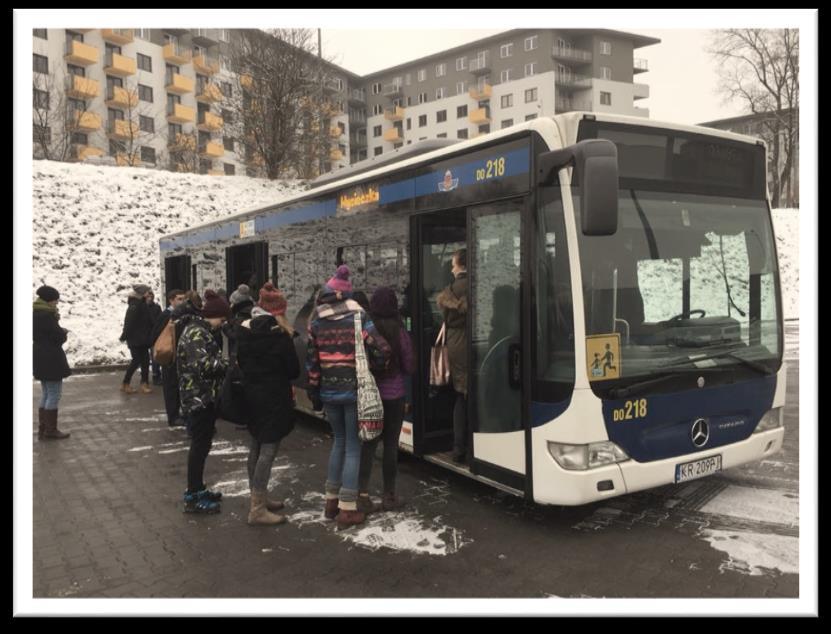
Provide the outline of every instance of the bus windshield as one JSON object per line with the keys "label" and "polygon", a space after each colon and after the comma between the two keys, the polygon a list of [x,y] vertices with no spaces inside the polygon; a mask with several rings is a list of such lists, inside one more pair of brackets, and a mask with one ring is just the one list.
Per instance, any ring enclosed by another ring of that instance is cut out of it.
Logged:
{"label": "bus windshield", "polygon": [[[593,389],[599,394],[634,384],[654,384],[656,391],[672,391],[672,381],[661,382],[661,376],[693,372],[709,373],[708,385],[776,372],[781,362],[782,336],[779,317],[777,264],[768,207],[764,200],[720,197],[684,193],[623,189],[619,193],[619,222],[616,234],[609,236],[586,236],[578,231],[584,298],[587,343],[593,339],[613,343],[595,350],[587,346],[587,368]],[[575,209],[579,209],[579,191],[574,187]]]}

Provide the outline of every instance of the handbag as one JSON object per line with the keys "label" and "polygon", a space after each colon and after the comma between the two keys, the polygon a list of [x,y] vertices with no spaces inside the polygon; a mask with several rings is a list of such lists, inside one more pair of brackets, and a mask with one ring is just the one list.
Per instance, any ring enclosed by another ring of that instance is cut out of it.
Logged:
{"label": "handbag", "polygon": [[242,371],[238,365],[233,365],[227,370],[221,387],[217,405],[217,417],[240,426],[248,425],[250,418],[248,403],[244,391]]}
{"label": "handbag", "polygon": [[175,359],[176,344],[175,323],[171,318],[160,333],[153,345],[153,358],[158,365],[165,367],[172,365]]}
{"label": "handbag", "polygon": [[369,369],[363,340],[360,314],[356,313],[354,318],[355,332],[355,355],[357,386],[357,404],[358,434],[361,441],[366,442],[372,441],[382,434],[384,416],[383,403],[375,380]]}
{"label": "handbag", "polygon": [[437,386],[445,386],[450,384],[451,377],[450,372],[448,348],[446,342],[446,324],[443,323],[436,340],[435,345],[431,348],[430,371],[430,385]]}

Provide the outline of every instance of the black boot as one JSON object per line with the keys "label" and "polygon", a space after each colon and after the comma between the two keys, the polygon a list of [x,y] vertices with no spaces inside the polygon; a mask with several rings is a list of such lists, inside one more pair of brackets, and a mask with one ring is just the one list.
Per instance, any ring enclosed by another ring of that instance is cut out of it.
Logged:
{"label": "black boot", "polygon": [[63,439],[68,438],[71,434],[59,431],[57,427],[58,409],[50,410],[46,409],[44,412],[44,420],[45,424],[44,435],[44,439]]}

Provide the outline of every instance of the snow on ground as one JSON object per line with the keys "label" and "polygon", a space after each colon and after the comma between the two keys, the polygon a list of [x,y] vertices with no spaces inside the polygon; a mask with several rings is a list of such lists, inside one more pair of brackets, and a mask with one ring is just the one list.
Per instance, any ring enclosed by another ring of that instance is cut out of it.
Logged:
{"label": "snow on ground", "polygon": [[62,326],[70,330],[65,348],[71,366],[128,362],[130,357],[126,344],[119,343],[128,294],[134,284],[147,284],[153,289],[158,302],[163,306],[158,241],[161,236],[288,197],[305,189],[301,181],[271,181],[240,176],[217,177],[146,169],[74,164],[46,161],[33,161],[33,259],[32,294],[42,284],[53,286],[61,293],[60,312]]}
{"label": "snow on ground", "polygon": [[[141,283],[151,286],[161,306],[165,304],[160,283],[159,237],[284,198],[306,190],[301,181],[270,181],[239,176],[216,177],[137,168],[121,168],[33,160],[33,264],[32,291],[44,283],[56,288],[61,292],[61,325],[70,330],[65,348],[71,366],[129,362],[128,346],[118,342],[126,309],[126,297],[132,286]],[[774,210],[773,219],[779,257],[785,318],[798,318],[798,210]],[[644,285],[645,312],[666,312],[666,300],[659,282]],[[698,295],[706,299],[708,292],[704,286]]]}

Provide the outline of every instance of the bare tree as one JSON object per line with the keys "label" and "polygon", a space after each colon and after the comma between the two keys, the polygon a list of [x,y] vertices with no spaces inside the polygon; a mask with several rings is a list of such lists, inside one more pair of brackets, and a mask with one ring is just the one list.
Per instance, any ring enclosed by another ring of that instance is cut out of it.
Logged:
{"label": "bare tree", "polygon": [[791,181],[791,172],[798,153],[799,77],[799,31],[795,29],[730,29],[714,31],[708,52],[718,61],[719,91],[726,101],[740,100],[753,114],[762,115],[763,137],[767,144],[773,180],[771,191],[773,207],[778,207],[782,201],[793,206],[794,185]]}
{"label": "bare tree", "polygon": [[328,78],[327,67],[316,54],[311,29],[280,29],[271,31],[247,30],[239,31],[231,47],[230,64],[240,83],[234,97],[228,104],[234,115],[233,134],[243,142],[248,168],[261,169],[270,180],[291,175],[309,178],[317,173],[328,150],[327,125],[334,108],[324,95],[324,85]]}
{"label": "bare tree", "polygon": [[[117,134],[118,138],[113,141],[118,148],[116,159],[119,165],[138,166],[142,164],[142,146],[151,146],[152,142],[160,138],[166,137],[164,126],[158,127],[159,120],[164,122],[164,111],[154,108],[151,102],[140,100],[138,92],[138,86],[132,84],[122,88],[122,106],[123,120],[115,119],[107,121],[107,130],[109,134]],[[123,121],[120,125],[117,121]]]}

